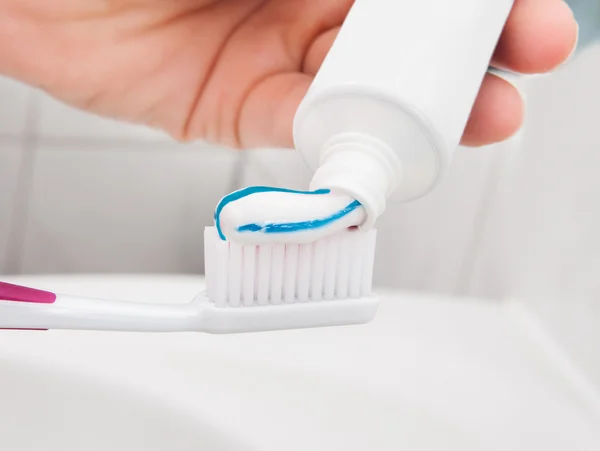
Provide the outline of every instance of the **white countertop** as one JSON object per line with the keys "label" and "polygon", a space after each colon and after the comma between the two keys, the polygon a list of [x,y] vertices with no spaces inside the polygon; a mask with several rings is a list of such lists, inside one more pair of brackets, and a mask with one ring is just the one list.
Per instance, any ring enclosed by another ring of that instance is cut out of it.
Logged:
{"label": "white countertop", "polygon": [[[374,323],[362,326],[229,336],[197,334],[148,334],[59,331],[0,331],[0,449],[73,450],[84,443],[87,449],[131,449],[297,451],[436,450],[593,451],[600,449],[600,415],[538,343],[505,305],[475,300],[463,300],[397,292],[382,292],[382,306]],[[202,288],[202,279],[191,277],[66,276],[62,277],[7,277],[2,280],[70,294],[161,302],[189,302]],[[35,439],[26,432],[37,431]]]}

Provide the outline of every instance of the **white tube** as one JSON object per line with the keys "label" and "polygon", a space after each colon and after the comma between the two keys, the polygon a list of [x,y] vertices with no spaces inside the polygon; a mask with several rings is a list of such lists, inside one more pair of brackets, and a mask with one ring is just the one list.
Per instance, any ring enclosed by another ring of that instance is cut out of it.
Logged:
{"label": "white tube", "polygon": [[365,226],[371,226],[385,209],[387,201],[408,201],[426,194],[438,181],[459,142],[496,45],[514,0],[356,0],[333,46],[296,114],[294,125],[294,141],[307,163],[315,172],[310,189],[327,188],[347,194],[361,202],[367,211]]}

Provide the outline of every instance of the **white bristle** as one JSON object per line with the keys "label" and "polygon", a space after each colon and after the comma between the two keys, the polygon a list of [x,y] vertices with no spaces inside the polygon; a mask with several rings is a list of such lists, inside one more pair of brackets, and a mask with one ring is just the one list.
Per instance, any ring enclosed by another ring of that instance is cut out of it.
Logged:
{"label": "white bristle", "polygon": [[258,305],[267,305],[269,302],[269,293],[271,269],[271,261],[272,245],[263,245],[258,247],[258,256],[256,278],[256,296],[255,300]]}
{"label": "white bristle", "polygon": [[214,283],[213,300],[218,307],[223,307],[227,305],[228,272],[229,244],[227,241],[223,241],[218,238],[215,244],[214,255]]}
{"label": "white bristle", "polygon": [[335,236],[327,239],[327,247],[325,259],[325,263],[323,287],[323,298],[326,300],[332,300],[335,298],[336,284],[336,279],[340,242],[340,236]]}
{"label": "white bristle", "polygon": [[326,254],[327,244],[327,240],[319,240],[314,243],[313,248],[310,287],[310,299],[314,301],[320,301],[323,297],[323,286]]}
{"label": "white bristle", "polygon": [[241,290],[242,286],[239,282],[242,277],[242,245],[231,242],[229,248],[228,282],[228,301],[229,305],[236,307],[241,305]]}
{"label": "white bristle", "polygon": [[351,240],[350,247],[350,258],[349,293],[349,297],[354,298],[359,297],[361,292],[362,275],[363,261],[362,262],[363,254],[363,250],[364,234],[357,234],[356,238]]}
{"label": "white bristle", "polygon": [[242,301],[244,306],[251,306],[254,304],[255,290],[255,277],[256,255],[256,245],[244,245],[242,248],[243,270],[242,275]]}
{"label": "white bristle", "polygon": [[283,294],[284,302],[289,304],[295,302],[296,290],[296,275],[298,264],[298,259],[299,245],[295,244],[289,244],[285,246],[284,267],[284,289]]}
{"label": "white bristle", "polygon": [[310,277],[311,262],[312,248],[312,244],[301,244],[299,247],[298,261],[296,283],[296,300],[300,302],[307,302],[309,299]]}
{"label": "white bristle", "polygon": [[243,245],[221,240],[215,228],[211,227],[205,230],[205,259],[207,294],[217,307],[260,306],[323,301],[338,299],[355,299],[371,295],[376,235],[375,230],[365,232],[354,230],[345,231],[337,235],[306,244]]}
{"label": "white bristle", "polygon": [[285,245],[281,244],[278,244],[273,246],[271,261],[271,272],[270,295],[270,302],[275,305],[281,304],[283,295],[283,270],[285,254]]}
{"label": "white bristle", "polygon": [[340,245],[338,256],[337,272],[336,277],[336,297],[340,299],[346,299],[348,292],[350,264],[350,238],[348,234],[341,236]]}
{"label": "white bristle", "polygon": [[362,295],[370,295],[372,290],[373,275],[375,255],[376,239],[376,234],[374,231],[366,234],[364,246],[363,268],[362,277]]}

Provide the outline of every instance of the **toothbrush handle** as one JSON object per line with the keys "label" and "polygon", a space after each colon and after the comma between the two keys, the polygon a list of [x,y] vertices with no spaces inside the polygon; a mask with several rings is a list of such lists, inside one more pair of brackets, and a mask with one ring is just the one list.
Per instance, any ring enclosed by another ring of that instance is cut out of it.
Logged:
{"label": "toothbrush handle", "polygon": [[50,292],[0,282],[0,329],[63,329],[152,332],[168,332],[193,330],[199,312],[195,304],[156,304],[94,299],[55,294]]}

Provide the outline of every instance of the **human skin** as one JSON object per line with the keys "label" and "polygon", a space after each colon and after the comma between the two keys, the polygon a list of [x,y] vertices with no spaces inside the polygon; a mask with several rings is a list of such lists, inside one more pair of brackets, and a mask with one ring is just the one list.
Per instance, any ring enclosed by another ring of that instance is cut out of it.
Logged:
{"label": "human skin", "polygon": [[[292,148],[292,122],[295,111],[332,43],[353,1],[347,0],[3,0],[0,6],[0,73],[41,88],[64,102],[99,114],[163,129],[179,140],[202,139],[224,145],[242,148],[271,146]],[[577,24],[564,0],[517,0],[491,62],[496,67],[526,74],[549,72],[566,60],[574,48],[577,38]],[[504,140],[517,131],[522,122],[523,104],[518,91],[504,80],[488,73],[483,83],[462,140],[464,145],[479,146]]]}

